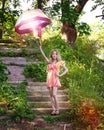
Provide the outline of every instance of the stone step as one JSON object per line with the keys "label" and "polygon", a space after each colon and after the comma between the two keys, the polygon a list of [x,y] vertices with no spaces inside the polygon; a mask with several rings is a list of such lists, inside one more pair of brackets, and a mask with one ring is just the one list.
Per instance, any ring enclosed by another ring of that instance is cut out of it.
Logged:
{"label": "stone step", "polygon": [[[0,48],[0,52],[5,53],[3,54],[10,52],[11,53],[12,52],[16,54],[22,55],[24,53],[26,53],[26,55],[35,54],[39,54],[40,52],[38,48],[31,49],[29,48],[10,48],[5,46]],[[2,44],[1,42],[0,45]],[[5,44],[4,42],[3,44]],[[17,56],[18,55],[16,55],[16,56]]]}
{"label": "stone step", "polygon": [[[35,86],[27,86],[26,90],[29,91],[34,92],[35,91],[39,91],[37,90],[43,91],[48,90],[46,85],[40,85],[42,86],[38,85],[40,86],[33,85]],[[63,87],[59,87],[58,90],[63,90]]]}
{"label": "stone step", "polygon": [[[52,108],[32,108],[33,111],[37,114],[50,114],[52,112]],[[59,108],[60,113],[67,112],[71,111],[70,110],[70,108],[60,107]]]}
{"label": "stone step", "polygon": [[[27,93],[28,91],[28,95],[34,96],[38,96],[49,95],[49,91],[47,90],[43,90],[31,91],[28,90]],[[65,95],[67,93],[63,90],[58,90],[57,93],[57,95]]]}
{"label": "stone step", "polygon": [[2,62],[6,65],[11,65],[24,66],[32,64],[37,64],[41,62],[38,61],[30,62],[25,59],[27,58],[21,57],[4,57],[0,58]]}
{"label": "stone step", "polygon": [[6,82],[14,86],[17,86],[23,82],[23,80],[13,81],[9,80]]}
{"label": "stone step", "polygon": [[[28,85],[27,88],[30,89],[38,88],[41,89],[45,89],[43,88],[47,89],[46,82],[31,82],[27,80],[28,81]],[[62,87],[58,87],[59,90],[63,89],[62,90],[64,89],[63,85]]]}
{"label": "stone step", "polygon": [[[34,108],[48,108],[46,107],[51,108],[52,106],[50,101],[45,101],[43,102],[28,102],[28,105],[29,103],[31,107]],[[67,101],[62,102],[64,101],[62,101],[57,102],[59,103],[59,107],[63,107],[64,106],[66,108],[70,108],[70,103]]]}
{"label": "stone step", "polygon": [[28,81],[28,86],[34,87],[35,86],[46,86],[46,82],[36,82]]}
{"label": "stone step", "polygon": [[[48,96],[35,96],[37,97],[33,96],[29,96],[26,98],[30,101],[41,101],[39,102],[44,101],[50,101],[50,96],[46,95]],[[58,95],[58,100],[61,101],[68,101],[68,99],[67,95]]]}

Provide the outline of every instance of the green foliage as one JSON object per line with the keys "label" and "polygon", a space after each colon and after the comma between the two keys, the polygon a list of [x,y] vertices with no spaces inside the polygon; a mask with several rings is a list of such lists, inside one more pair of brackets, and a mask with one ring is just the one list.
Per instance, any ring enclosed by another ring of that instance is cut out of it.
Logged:
{"label": "green foliage", "polygon": [[0,82],[6,81],[7,79],[7,77],[4,73],[5,70],[7,70],[7,68],[4,64],[0,62]]}
{"label": "green foliage", "polygon": [[76,26],[78,32],[80,36],[84,34],[87,35],[89,35],[91,31],[90,26],[86,23],[80,22],[82,23],[77,23]]}
{"label": "green foliage", "polygon": [[24,74],[26,77],[30,77],[33,78],[34,81],[45,81],[46,79],[46,63],[42,62],[44,63],[35,64],[27,65],[24,70]]}
{"label": "green foliage", "polygon": [[5,108],[0,107],[0,116],[6,114],[6,112]]}
{"label": "green foliage", "polygon": [[17,49],[14,49],[13,51],[13,49],[6,52],[4,51],[0,51],[0,56],[7,57],[25,57],[30,60],[32,59],[36,60],[37,59],[42,59],[42,57],[38,50],[39,49],[34,48],[36,49],[29,49],[31,50],[24,48],[20,49],[22,50],[16,52],[15,50]]}
{"label": "green foliage", "polygon": [[46,122],[47,120],[50,124],[54,124],[54,118],[52,116],[48,115],[42,117]]}
{"label": "green foliage", "polygon": [[95,23],[91,25],[91,31],[92,29],[91,34],[89,38],[89,39],[95,43],[96,43],[96,47],[98,48],[98,52],[102,47],[103,50],[104,44],[104,40],[103,36],[104,32],[104,25],[98,22],[96,23]]}
{"label": "green foliage", "polygon": [[46,121],[47,121],[51,124],[55,124],[53,123],[63,121],[74,122],[72,121],[77,119],[74,109],[72,109],[68,112],[62,113],[59,115],[53,116],[49,115],[45,115],[41,117]]}
{"label": "green foliage", "polygon": [[61,6],[60,2],[55,2],[52,7],[50,11],[51,16],[54,16],[52,17],[59,15],[60,13],[60,6]]}
{"label": "green foliage", "polygon": [[7,110],[11,110],[13,114],[12,113],[12,117],[13,117],[17,120],[23,118],[27,118],[31,119],[35,116],[34,115],[28,103],[27,102],[27,97],[26,86],[26,82],[24,82],[20,84],[17,88],[11,85],[6,83],[2,84],[1,83],[0,92],[0,97],[3,99],[1,100],[7,103]]}
{"label": "green foliage", "polygon": [[17,55],[18,54],[13,51],[9,51],[11,52],[0,52],[0,56],[5,56],[12,57],[16,57]]}
{"label": "green foliage", "polygon": [[54,116],[54,121],[67,121],[72,122],[74,122],[72,121],[77,119],[76,113],[75,115],[75,110],[74,109],[70,109],[70,111],[68,112],[66,112],[56,116],[55,118]]}
{"label": "green foliage", "polygon": [[[9,39],[11,35],[12,35],[14,31],[13,30],[15,23],[17,19],[17,17],[19,14],[19,10],[20,9],[16,10],[17,5],[19,7],[20,6],[20,2],[18,0],[12,1],[10,1],[6,0],[8,1],[3,1],[1,2],[1,6],[2,8],[0,10],[0,15],[1,17],[0,22],[2,26],[3,34],[3,38],[8,39]],[[4,3],[4,8],[3,6]],[[14,6],[14,10],[13,8]]]}

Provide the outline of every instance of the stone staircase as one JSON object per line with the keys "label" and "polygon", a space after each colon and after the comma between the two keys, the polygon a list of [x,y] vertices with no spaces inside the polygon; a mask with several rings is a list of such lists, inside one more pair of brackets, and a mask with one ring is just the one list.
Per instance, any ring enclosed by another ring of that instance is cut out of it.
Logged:
{"label": "stone staircase", "polygon": [[[26,90],[28,93],[28,98],[27,96],[28,102],[31,106],[34,112],[38,114],[43,114],[50,113],[52,111],[50,99],[49,93],[47,87],[46,89],[46,85],[45,82],[33,82],[30,80],[26,79],[24,75],[23,74],[24,67],[29,64],[36,63],[36,64],[40,62],[39,61],[35,61],[33,62],[27,61],[25,57],[0,57],[1,61],[5,64],[10,72],[10,74],[8,74],[9,80],[8,78],[8,83],[10,83],[14,85],[14,86],[18,86],[18,84],[25,80],[26,82],[27,80],[28,84]],[[60,112],[66,112],[70,110],[70,104],[68,100],[68,96],[67,95],[66,90],[62,89],[61,87],[58,91],[58,95],[59,105]]]}
{"label": "stone staircase", "polygon": [[[39,114],[47,114],[51,112],[52,111],[50,99],[49,93],[47,88],[45,82],[29,82],[27,88],[28,95],[27,99],[28,97],[28,103],[32,106],[32,110],[36,113]],[[70,110],[70,104],[68,100],[68,97],[65,90],[61,88],[58,91],[58,96],[59,106],[60,112],[66,112]]]}

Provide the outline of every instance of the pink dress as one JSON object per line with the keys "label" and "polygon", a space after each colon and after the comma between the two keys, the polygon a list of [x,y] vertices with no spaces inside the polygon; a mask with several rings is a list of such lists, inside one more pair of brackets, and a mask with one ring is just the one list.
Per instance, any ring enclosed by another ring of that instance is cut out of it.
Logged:
{"label": "pink dress", "polygon": [[50,87],[60,87],[61,85],[59,78],[56,74],[59,74],[60,70],[60,67],[66,62],[62,61],[58,61],[60,62],[48,64],[47,69],[47,85],[48,89]]}

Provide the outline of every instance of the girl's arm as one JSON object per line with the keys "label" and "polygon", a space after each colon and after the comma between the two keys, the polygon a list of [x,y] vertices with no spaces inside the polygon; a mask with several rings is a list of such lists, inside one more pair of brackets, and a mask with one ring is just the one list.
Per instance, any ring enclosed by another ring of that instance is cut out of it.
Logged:
{"label": "girl's arm", "polygon": [[61,66],[64,68],[64,72],[62,74],[58,74],[56,75],[60,77],[64,75],[68,72],[68,69],[65,65],[65,64]]}
{"label": "girl's arm", "polygon": [[49,63],[49,60],[46,56],[42,49],[42,46],[40,44],[39,47],[41,53],[46,61],[47,62]]}
{"label": "girl's arm", "polygon": [[68,68],[64,65],[62,67],[64,68],[64,72],[63,73],[59,75],[60,77],[64,75],[68,72]]}

